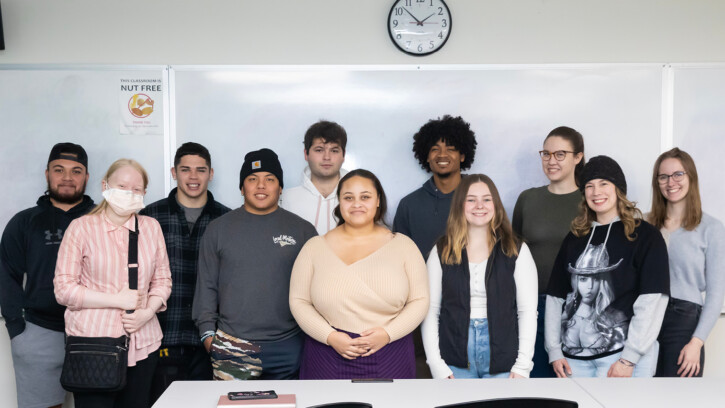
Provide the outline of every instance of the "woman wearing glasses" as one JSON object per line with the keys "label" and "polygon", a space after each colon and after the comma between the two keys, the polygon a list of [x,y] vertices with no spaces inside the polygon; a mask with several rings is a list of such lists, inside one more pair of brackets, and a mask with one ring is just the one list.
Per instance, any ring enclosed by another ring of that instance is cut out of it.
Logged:
{"label": "woman wearing glasses", "polygon": [[529,189],[521,193],[514,208],[512,226],[516,234],[527,243],[535,262],[538,273],[538,282],[539,294],[537,331],[532,378],[555,377],[544,348],[544,335],[545,293],[555,258],[563,240],[568,232],[572,220],[576,217],[579,205],[582,200],[582,195],[577,186],[576,180],[585,164],[584,153],[584,143],[582,135],[574,129],[563,126],[552,130],[544,140],[543,150],[539,151],[542,161],[542,170],[551,183],[547,185]]}
{"label": "woman wearing glasses", "polygon": [[[661,231],[668,245],[671,289],[671,295],[659,336],[660,348],[656,375],[664,377],[702,376],[704,365],[704,342],[719,317],[725,294],[725,229],[720,221],[702,212],[699,192],[698,177],[694,161],[689,154],[675,147],[660,155],[654,166],[652,183],[653,193],[652,209],[647,219]],[[707,292],[703,302],[702,292]]]}

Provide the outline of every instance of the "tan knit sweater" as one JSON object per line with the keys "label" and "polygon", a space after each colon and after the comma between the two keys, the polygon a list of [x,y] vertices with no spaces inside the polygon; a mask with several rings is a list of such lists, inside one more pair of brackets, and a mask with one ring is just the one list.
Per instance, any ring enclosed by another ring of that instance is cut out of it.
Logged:
{"label": "tan knit sweater", "polygon": [[406,236],[398,233],[393,239],[370,255],[350,265],[346,265],[333,251],[322,236],[312,238],[304,246],[298,256],[293,268],[290,287],[290,308],[297,322],[306,333],[323,344],[327,344],[327,337],[337,329],[358,333],[376,327],[384,328],[392,341],[398,340],[413,331],[423,320],[428,310],[429,302],[429,292],[426,265],[415,243]]}

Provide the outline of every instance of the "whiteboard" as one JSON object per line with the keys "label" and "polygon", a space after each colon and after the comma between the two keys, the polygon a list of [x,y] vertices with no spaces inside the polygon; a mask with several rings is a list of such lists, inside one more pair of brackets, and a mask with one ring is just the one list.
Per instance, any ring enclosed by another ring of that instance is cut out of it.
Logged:
{"label": "whiteboard", "polygon": [[[101,202],[100,181],[111,162],[123,157],[136,159],[145,167],[151,179],[146,198],[147,204],[165,195],[164,174],[168,171],[164,162],[166,149],[165,142],[168,136],[164,134],[144,136],[120,135],[119,83],[121,78],[164,78],[166,67],[122,67],[18,66],[0,65],[0,157],[5,168],[6,186],[0,213],[0,229],[4,227],[12,216],[23,209],[32,207],[47,188],[45,174],[48,156],[53,145],[59,142],[73,142],[83,146],[89,157],[89,180],[86,191],[96,202]],[[157,101],[156,109],[167,108],[162,101]]]}
{"label": "whiteboard", "polygon": [[630,197],[640,202],[643,209],[649,206],[650,167],[660,152],[662,101],[662,64],[639,65],[559,66],[528,67],[456,66],[351,67],[347,66],[263,67],[221,67],[173,66],[171,72],[173,85],[172,114],[174,147],[191,140],[205,144],[211,151],[215,175],[211,188],[218,200],[231,207],[238,207],[242,202],[239,190],[239,172],[245,152],[267,147],[278,153],[284,170],[285,188],[299,185],[304,162],[302,140],[307,127],[320,119],[336,121],[347,130],[349,141],[344,169],[367,168],[380,177],[389,200],[389,223],[401,198],[422,185],[430,176],[421,169],[412,152],[412,137],[429,119],[448,114],[462,116],[476,133],[478,146],[474,164],[470,172],[481,172],[493,177],[510,215],[518,194],[526,188],[547,184],[538,154],[548,131],[564,124],[579,130],[585,137],[587,157],[600,154],[612,155],[622,166],[628,179]]}
{"label": "whiteboard", "polygon": [[[725,222],[725,208],[722,204],[725,199],[725,191],[722,180],[723,173],[722,166],[725,149],[725,67],[716,65],[699,66],[691,65],[688,66],[673,66],[674,76],[673,105],[673,144],[688,152],[693,158],[697,166],[703,211]],[[725,303],[721,312],[725,314]]]}
{"label": "whiteboard", "polygon": [[725,142],[725,66],[674,66],[674,108],[673,137],[674,145],[688,152],[693,158],[697,166],[703,210],[725,223],[725,208],[722,204],[725,199],[725,191],[722,180],[722,167]]}

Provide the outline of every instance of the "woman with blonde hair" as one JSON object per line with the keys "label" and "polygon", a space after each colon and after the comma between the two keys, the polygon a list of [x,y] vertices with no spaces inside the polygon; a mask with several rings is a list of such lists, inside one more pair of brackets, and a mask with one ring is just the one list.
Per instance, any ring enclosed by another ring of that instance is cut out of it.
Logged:
{"label": "woman with blonde hair", "polygon": [[[671,295],[659,336],[660,348],[656,376],[669,377],[701,377],[704,366],[704,343],[719,317],[725,294],[725,228],[720,221],[702,211],[697,170],[693,159],[689,154],[676,147],[658,156],[654,166],[652,180],[652,208],[647,219],[662,232],[668,247],[669,258]],[[701,293],[707,293],[704,301]]]}
{"label": "woman with blonde hair", "polygon": [[535,264],[528,247],[517,242],[495,185],[490,178],[482,174],[473,174],[465,177],[454,193],[444,236],[440,238],[431,252],[427,262],[431,294],[430,308],[422,327],[423,341],[429,366],[434,378],[481,378],[504,377],[517,378],[528,377],[533,365],[534,345],[536,334],[537,280]]}
{"label": "woman with blonde hair", "polygon": [[669,295],[669,278],[666,247],[661,235],[654,227],[641,219],[641,213],[626,196],[627,186],[621,167],[610,157],[598,156],[589,160],[581,174],[579,185],[585,196],[578,215],[572,223],[572,230],[565,238],[555,261],[548,287],[545,321],[545,339],[550,361],[558,377],[651,377],[654,373],[658,346],[656,341]]}
{"label": "woman with blonde hair", "polygon": [[[111,165],[102,181],[103,201],[87,215],[73,221],[67,229],[60,247],[54,281],[56,300],[67,307],[65,317],[66,334],[69,340],[75,337],[102,338],[112,341],[125,338],[128,343],[127,380],[124,388],[115,392],[74,392],[75,407],[148,407],[152,376],[158,359],[158,349],[161,343],[162,333],[155,313],[163,310],[171,289],[171,279],[165,243],[159,223],[153,218],[135,215],[142,207],[149,178],[140,163],[128,159],[119,159]],[[137,264],[130,264],[129,251],[132,233],[137,237]],[[131,289],[129,270],[137,266],[137,289]]]}

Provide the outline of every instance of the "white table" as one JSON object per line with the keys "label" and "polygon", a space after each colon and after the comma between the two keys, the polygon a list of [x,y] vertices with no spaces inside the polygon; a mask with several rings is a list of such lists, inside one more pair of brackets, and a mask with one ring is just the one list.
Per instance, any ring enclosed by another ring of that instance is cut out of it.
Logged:
{"label": "white table", "polygon": [[710,377],[706,378],[633,378],[627,379],[611,378],[593,379],[572,379],[605,407],[632,407],[641,408],[654,407],[663,408],[667,407],[680,408],[725,407],[725,377]]}
{"label": "white table", "polygon": [[577,401],[580,408],[603,408],[600,404],[572,379],[518,379],[487,379],[485,380],[397,380],[392,383],[353,383],[348,380],[322,381],[220,381],[198,382],[176,382],[171,385],[154,406],[154,408],[176,408],[183,407],[206,408],[215,408],[219,396],[231,391],[267,390],[272,389],[279,394],[297,394],[297,408],[302,408],[319,404],[344,401],[361,401],[371,403],[374,408],[431,408],[435,406],[475,400],[514,397],[541,397],[567,399]]}

